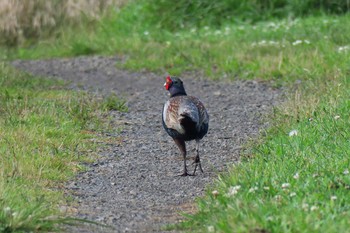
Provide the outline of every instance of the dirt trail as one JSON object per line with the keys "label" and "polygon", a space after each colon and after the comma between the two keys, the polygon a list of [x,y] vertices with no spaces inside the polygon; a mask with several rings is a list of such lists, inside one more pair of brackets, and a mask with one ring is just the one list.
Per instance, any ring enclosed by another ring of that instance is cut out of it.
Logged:
{"label": "dirt trail", "polygon": [[[32,61],[14,61],[13,66],[37,75],[52,77],[70,81],[73,88],[86,88],[102,93],[113,92],[127,99],[129,112],[125,113],[114,112],[110,113],[116,124],[124,128],[116,138],[122,137],[119,143],[113,143],[101,152],[98,160],[90,166],[88,171],[81,173],[72,181],[67,184],[67,188],[78,203],[76,216],[108,224],[116,228],[110,232],[161,232],[164,225],[178,221],[183,217],[178,213],[194,211],[193,200],[204,193],[205,187],[217,177],[218,172],[224,171],[233,163],[238,162],[241,145],[258,133],[259,129],[268,123],[261,124],[261,118],[279,99],[280,91],[255,81],[215,82],[191,76],[182,77],[188,94],[198,96],[205,105],[210,116],[209,133],[202,141],[200,150],[204,173],[193,177],[176,177],[182,170],[182,158],[171,139],[162,128],[161,114],[163,104],[169,97],[163,86],[165,76],[148,73],[134,73],[116,69],[115,64],[119,59],[93,56],[68,59],[59,59]],[[69,230],[79,232],[109,232],[106,228],[86,226]],[[191,141],[188,145],[189,156],[193,158],[195,143]],[[194,166],[189,166],[190,172]]]}

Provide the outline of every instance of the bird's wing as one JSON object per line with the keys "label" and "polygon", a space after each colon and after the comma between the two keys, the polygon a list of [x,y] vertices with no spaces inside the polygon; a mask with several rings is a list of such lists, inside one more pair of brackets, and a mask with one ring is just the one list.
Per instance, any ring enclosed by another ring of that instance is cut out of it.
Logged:
{"label": "bird's wing", "polygon": [[203,104],[197,97],[189,96],[189,99],[195,104],[197,109],[198,109],[199,118],[198,123],[200,125],[204,124],[208,124],[209,122],[209,116]]}

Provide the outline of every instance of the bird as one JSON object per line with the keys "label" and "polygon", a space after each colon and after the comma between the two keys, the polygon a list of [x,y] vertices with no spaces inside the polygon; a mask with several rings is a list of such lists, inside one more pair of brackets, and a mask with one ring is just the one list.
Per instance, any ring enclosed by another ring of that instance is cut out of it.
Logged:
{"label": "bird", "polygon": [[[183,157],[184,163],[184,172],[179,176],[194,176],[198,167],[203,174],[203,171],[200,160],[199,149],[200,140],[207,134],[209,126],[209,116],[202,102],[196,97],[187,95],[183,83],[180,78],[168,75],[164,85],[165,89],[170,92],[170,98],[165,103],[163,107],[162,118],[162,124],[166,132],[173,140],[179,149]],[[187,151],[186,150],[186,141],[191,141],[196,140],[196,156],[193,163],[195,164],[194,172],[192,174],[188,173],[186,162]]]}

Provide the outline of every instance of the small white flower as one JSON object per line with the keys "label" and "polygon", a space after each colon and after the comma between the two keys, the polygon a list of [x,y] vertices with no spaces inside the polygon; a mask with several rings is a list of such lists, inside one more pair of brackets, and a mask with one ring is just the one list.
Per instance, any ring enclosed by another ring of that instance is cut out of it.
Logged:
{"label": "small white flower", "polygon": [[208,26],[204,26],[204,30],[209,30],[209,27]]}
{"label": "small white flower", "polygon": [[221,31],[220,30],[216,30],[214,33],[214,35],[220,35],[221,33]]}
{"label": "small white flower", "polygon": [[319,176],[316,172],[315,174],[312,175],[313,178],[315,178]]}
{"label": "small white flower", "polygon": [[295,179],[299,179],[299,174],[297,173],[295,173],[293,177]]}
{"label": "small white flower", "polygon": [[331,199],[333,201],[337,199],[337,196],[333,196],[335,195],[331,196],[330,200]]}
{"label": "small white flower", "polygon": [[342,46],[338,47],[338,52],[346,52],[350,50],[350,46]]}
{"label": "small white flower", "polygon": [[282,200],[282,196],[281,195],[277,195],[274,197],[276,201],[281,201]]}
{"label": "small white flower", "polygon": [[274,220],[273,216],[269,216],[265,219],[268,221],[273,221]]}
{"label": "small white flower", "polygon": [[290,137],[298,135],[298,131],[297,130],[293,130],[289,132],[289,135]]}
{"label": "small white flower", "polygon": [[339,117],[341,116],[337,115],[335,117],[334,115],[334,120],[337,120],[341,118]]}
{"label": "small white flower", "polygon": [[215,232],[215,230],[214,226],[208,226],[208,229],[207,227],[208,232]]}
{"label": "small white flower", "polygon": [[292,45],[294,46],[298,45],[302,43],[302,40],[297,40],[293,42]]}
{"label": "small white flower", "polygon": [[306,203],[303,203],[302,205],[302,209],[305,211],[307,211],[309,207],[310,206]]}
{"label": "small white flower", "polygon": [[146,31],[145,30],[144,35],[148,36],[150,34],[148,33],[150,32]]}
{"label": "small white flower", "polygon": [[317,206],[311,206],[310,210],[313,211],[317,210],[319,207]]}
{"label": "small white flower", "polygon": [[282,189],[286,189],[290,187],[290,184],[288,183],[283,183],[282,185]]}
{"label": "small white flower", "polygon": [[254,187],[250,188],[248,192],[250,193],[254,193],[257,189],[258,191],[258,187]]}
{"label": "small white flower", "polygon": [[342,173],[345,175],[349,174],[349,170],[347,169]]}
{"label": "small white flower", "polygon": [[215,191],[212,191],[212,195],[215,197],[216,197],[220,194],[219,193],[217,190],[213,190]]}
{"label": "small white flower", "polygon": [[303,43],[308,44],[312,43],[308,40],[297,40],[293,42],[292,45],[295,46]]}
{"label": "small white flower", "polygon": [[270,190],[270,187],[266,186],[264,186],[263,189],[266,190]]}
{"label": "small white flower", "polygon": [[233,196],[238,193],[238,190],[242,187],[239,185],[235,186],[233,186],[229,188],[229,190],[227,194],[229,196]]}
{"label": "small white flower", "polygon": [[290,192],[290,197],[293,197],[297,195],[295,194],[297,193],[293,192],[291,194]]}

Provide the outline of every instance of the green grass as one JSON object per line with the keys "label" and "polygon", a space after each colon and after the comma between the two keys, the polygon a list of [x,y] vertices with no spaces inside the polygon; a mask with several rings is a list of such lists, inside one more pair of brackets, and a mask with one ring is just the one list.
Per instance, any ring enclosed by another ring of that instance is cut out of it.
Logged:
{"label": "green grass", "polygon": [[[68,220],[64,214],[59,211],[59,206],[66,203],[63,193],[63,184],[75,174],[83,169],[81,162],[88,162],[94,160],[94,144],[90,139],[97,136],[94,130],[101,130],[104,124],[99,117],[98,113],[106,109],[105,103],[86,93],[64,90],[64,84],[57,81],[34,77],[16,71],[1,63],[0,68],[0,173],[0,232],[29,232],[58,230],[59,224],[73,222]],[[108,101],[109,108],[120,109]],[[124,105],[119,101],[120,106]]]}
{"label": "green grass", "polygon": [[[350,81],[346,78],[337,78],[319,86],[315,93],[304,93],[305,88],[285,105],[278,108],[272,118],[275,123],[266,133],[261,142],[253,146],[252,152],[246,153],[241,162],[232,168],[229,173],[221,176],[216,184],[208,191],[206,196],[198,201],[199,211],[183,226],[191,231],[206,232],[345,232],[349,229],[350,207],[349,203],[350,178],[349,137],[350,117],[349,113],[350,103]],[[297,134],[289,135],[295,129]],[[219,193],[213,194],[213,189]]]}
{"label": "green grass", "polygon": [[[328,15],[321,11],[310,15],[299,14],[277,19],[273,8],[253,23],[244,20],[244,14],[251,14],[247,10],[235,20],[211,21],[216,17],[210,17],[206,20],[191,22],[181,28],[187,13],[169,17],[177,20],[172,28],[167,28],[166,11],[158,18],[151,14],[145,0],[137,3],[132,2],[117,13],[113,12],[100,20],[94,29],[80,29],[79,33],[69,28],[61,32],[62,37],[40,42],[29,48],[3,49],[4,59],[23,58],[28,59],[95,54],[116,55],[125,58],[120,67],[135,70],[145,70],[180,75],[188,71],[199,71],[209,78],[226,80],[245,79],[256,79],[270,81],[278,85],[284,85],[291,88],[287,101],[277,108],[270,117],[271,127],[250,145],[239,163],[219,178],[215,185],[210,187],[206,196],[198,200],[198,213],[188,217],[188,221],[178,226],[188,231],[210,232],[346,232],[350,225],[349,210],[350,163],[349,159],[350,91],[349,71],[350,57],[350,14],[338,15]],[[50,163],[38,167],[41,173],[22,181],[18,174],[24,174],[25,169],[18,169],[17,150],[13,139],[5,141],[1,135],[2,147],[6,148],[9,169],[4,177],[14,177],[24,186],[28,181],[33,191],[29,191],[33,206],[24,209],[36,209],[59,200],[61,195],[49,188],[45,190],[45,195],[50,201],[41,198],[42,189],[35,189],[36,180],[48,182],[48,188],[57,182],[49,179],[51,168],[55,178],[59,173],[57,167],[64,170],[67,166],[76,166],[75,157],[70,157],[74,147],[67,147],[54,140],[46,146],[31,148],[29,154],[43,150],[50,154],[67,153],[61,156],[50,156],[63,159],[54,162],[59,166],[50,167]],[[1,96],[7,101],[11,100],[7,113],[11,128],[0,131],[19,134],[9,138],[27,138],[32,131],[26,128],[30,123],[21,117],[27,117],[28,99],[23,91],[16,94],[8,88]],[[30,122],[53,124],[70,119],[81,127],[80,122],[89,122],[79,110],[81,101],[72,101],[79,104],[67,108],[73,110],[71,117],[52,121],[30,114]],[[56,135],[69,135],[69,133],[60,134],[47,125],[37,129],[51,129],[50,133],[44,132],[26,141],[30,146],[37,145],[36,138],[41,138],[40,145]],[[3,216],[10,216],[24,208],[18,208],[29,198],[20,194],[12,206],[3,205]],[[101,107],[108,110],[118,109],[127,110],[123,102],[111,95]],[[52,90],[42,95],[54,95],[56,100],[62,91]],[[194,17],[202,17],[204,9],[192,12]],[[309,7],[299,8],[298,1],[290,1],[298,11]],[[42,212],[41,220],[56,213]],[[33,102],[42,94],[28,94]],[[74,128],[74,133],[81,132],[66,122],[67,128]],[[31,219],[27,223],[32,227],[37,223]],[[158,7],[163,7],[170,2],[164,1]],[[288,136],[295,129],[298,135]],[[9,182],[1,181],[10,188]],[[276,4],[281,1],[267,1]],[[44,106],[52,104],[44,101]],[[71,138],[80,137],[79,133]],[[193,5],[198,1],[190,1]],[[309,3],[318,1],[303,1]]]}
{"label": "green grass", "polygon": [[350,59],[346,51],[338,52],[342,48],[347,45],[350,38],[350,30],[347,26],[350,20],[350,14],[339,16],[311,16],[303,18],[262,21],[252,24],[243,22],[224,25],[220,27],[207,26],[180,30],[174,33],[142,22],[142,10],[132,5],[117,14],[111,14],[98,23],[95,31],[87,31],[79,33],[73,33],[67,30],[65,36],[52,42],[43,42],[30,48],[7,52],[8,59],[14,56],[27,59],[47,57],[74,56],[94,53],[110,55],[115,54],[126,57],[125,62],[119,65],[120,67],[139,71],[144,69],[157,72],[174,74],[178,75],[187,71],[202,71],[207,77],[223,79],[251,79],[274,80],[281,82],[293,82],[300,79],[321,79],[338,72],[339,67],[343,72],[347,69]]}

